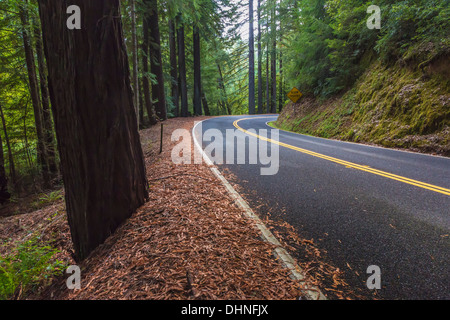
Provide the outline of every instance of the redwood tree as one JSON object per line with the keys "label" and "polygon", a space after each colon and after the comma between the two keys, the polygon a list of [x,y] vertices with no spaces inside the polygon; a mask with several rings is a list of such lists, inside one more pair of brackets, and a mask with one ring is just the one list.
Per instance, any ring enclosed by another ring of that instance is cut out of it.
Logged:
{"label": "redwood tree", "polygon": [[262,88],[263,83],[262,74],[262,45],[261,41],[262,37],[261,32],[262,32],[261,27],[261,0],[258,0],[257,8],[258,24],[258,78],[258,114],[262,114],[263,112],[263,86]]}
{"label": "redwood tree", "polygon": [[[2,139],[0,134],[0,204],[4,204],[5,203],[9,200],[11,196],[9,192],[8,191],[8,181],[5,168],[4,161],[4,157],[3,144]],[[1,105],[0,103],[0,109],[3,120],[3,114]],[[4,121],[3,122],[3,126],[5,126]]]}
{"label": "redwood tree", "polygon": [[152,83],[152,96],[157,116],[162,121],[167,120],[166,100],[164,86],[164,77],[162,60],[161,45],[159,25],[158,5],[157,0],[145,0],[148,4],[148,28],[149,26],[151,40],[150,45],[150,53],[151,71],[156,77],[157,83]]}
{"label": "redwood tree", "polygon": [[[67,213],[77,260],[85,259],[92,250],[100,244],[148,198],[148,192],[143,155],[139,137],[136,114],[134,107],[126,48],[124,43],[119,0],[39,0],[39,5],[50,84],[50,94],[61,161],[61,167],[65,188]],[[70,30],[66,27],[67,9],[71,4],[81,7],[81,30]]]}
{"label": "redwood tree", "polygon": [[195,25],[193,29],[193,42],[194,76],[194,99],[193,97],[194,113],[196,117],[202,115],[202,99],[201,76],[201,55],[200,32],[199,27]]}
{"label": "redwood tree", "polygon": [[149,41],[148,15],[145,15],[143,21],[143,36],[142,49],[143,53],[142,55],[143,77],[143,85],[144,101],[148,116],[150,125],[156,125],[158,122],[156,118],[156,114],[154,108],[150,91],[150,80],[149,57],[150,53],[149,50],[150,48]]}
{"label": "redwood tree", "polygon": [[254,38],[254,19],[253,0],[249,0],[249,114],[255,114],[255,69],[254,71],[255,65],[255,61]]}
{"label": "redwood tree", "polygon": [[189,117],[188,108],[188,101],[186,73],[186,62],[185,39],[185,31],[184,26],[181,15],[177,15],[177,22],[178,30],[177,28],[178,48],[178,53],[179,75],[179,85],[181,100],[181,117]]}
{"label": "redwood tree", "polygon": [[177,118],[179,115],[179,98],[178,79],[177,52],[177,47],[175,29],[175,23],[173,19],[169,19],[169,36],[170,58],[170,64],[171,68],[170,72],[171,76],[171,88],[172,102],[174,106],[174,114]]}
{"label": "redwood tree", "polygon": [[136,5],[135,0],[130,0],[131,10],[131,21],[132,43],[133,78],[134,101],[137,118],[138,127],[140,123],[140,111],[139,88],[138,55],[138,47],[137,32],[136,25],[137,21],[136,16]]}

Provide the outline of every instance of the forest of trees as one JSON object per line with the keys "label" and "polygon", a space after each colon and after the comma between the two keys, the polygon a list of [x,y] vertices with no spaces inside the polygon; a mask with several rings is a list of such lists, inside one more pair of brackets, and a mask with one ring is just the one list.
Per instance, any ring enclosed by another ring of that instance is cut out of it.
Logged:
{"label": "forest of trees", "polygon": [[[411,0],[397,1],[381,0],[377,3],[382,11],[382,30],[370,30],[366,25],[370,1],[310,0],[146,0],[106,1],[61,1],[57,7],[51,0],[1,0],[0,5],[0,114],[1,118],[0,151],[0,202],[4,203],[13,197],[50,188],[61,181],[61,170],[77,189],[101,178],[101,172],[114,172],[123,159],[115,158],[108,164],[95,162],[92,181],[76,180],[92,169],[80,167],[78,162],[93,163],[89,160],[74,161],[70,157],[76,150],[95,151],[101,156],[111,156],[111,150],[122,150],[124,157],[133,153],[134,171],[121,186],[135,192],[124,197],[131,205],[121,209],[127,214],[147,197],[145,188],[138,192],[143,172],[140,147],[134,129],[149,127],[169,118],[205,115],[257,114],[279,112],[286,102],[286,94],[294,85],[307,95],[323,98],[331,97],[349,88],[373,60],[379,59],[387,63],[403,62],[419,64],[449,53],[449,0]],[[123,130],[130,133],[122,143],[106,141],[100,126],[109,127],[115,121],[102,115],[102,105],[135,116],[122,117]],[[85,30],[69,34],[65,22],[67,5],[82,5]],[[80,132],[79,123],[92,123],[92,135],[105,140],[105,149],[98,150],[81,137],[76,141],[66,138]],[[75,191],[69,206],[82,208],[96,199],[76,198]],[[98,33],[101,27],[119,33],[102,37],[106,47],[97,47]],[[100,25],[102,13],[112,11],[123,18]],[[96,94],[89,97],[84,91],[89,85]],[[73,73],[74,78],[62,77],[61,72]],[[115,190],[103,190],[103,197]],[[78,48],[77,53],[69,54],[73,47]],[[72,187],[65,181],[66,193]],[[99,106],[95,111],[89,108],[93,104]],[[117,202],[110,207],[122,208]],[[69,40],[72,47],[64,47]]]}
{"label": "forest of trees", "polygon": [[[329,97],[349,88],[374,59],[381,59],[387,63],[394,63],[400,59],[416,62],[428,61],[448,52],[449,0],[433,0],[380,1],[383,30],[371,30],[366,27],[367,9],[372,3],[368,1],[310,0],[257,0],[246,2],[227,0],[127,0],[120,3],[124,34],[129,60],[134,103],[140,127],[144,128],[171,117],[195,115],[212,115],[274,113],[281,110],[286,101],[286,92],[296,85],[303,93],[323,97]],[[1,134],[3,153],[2,164],[9,181],[9,189],[19,193],[28,186],[48,188],[58,176],[58,157],[54,132],[37,0],[5,0],[0,3],[0,107],[2,122]]]}
{"label": "forest of trees", "polygon": [[[230,0],[198,0],[194,1],[180,0],[131,0],[120,2],[124,38],[127,49],[134,106],[140,128],[145,128],[171,117],[202,115],[227,115],[248,113],[250,105],[258,99],[257,110],[254,105],[250,113],[276,112],[277,86],[283,92],[277,82],[282,83],[276,62],[277,36],[276,8],[279,4],[276,0],[259,1],[253,10],[254,16],[251,21],[258,30],[258,77],[249,78],[249,67],[255,73],[255,63],[249,66],[249,42],[247,37],[249,25],[249,4]],[[48,80],[47,62],[44,53],[38,0],[7,0],[0,3],[0,109],[3,123],[1,135],[4,159],[1,163],[5,173],[2,188],[5,198],[49,188],[60,181],[59,156],[57,152],[54,122],[51,111],[51,86]],[[255,80],[260,91],[255,91]],[[254,49],[251,61],[255,61]],[[255,39],[252,31],[250,41]]]}

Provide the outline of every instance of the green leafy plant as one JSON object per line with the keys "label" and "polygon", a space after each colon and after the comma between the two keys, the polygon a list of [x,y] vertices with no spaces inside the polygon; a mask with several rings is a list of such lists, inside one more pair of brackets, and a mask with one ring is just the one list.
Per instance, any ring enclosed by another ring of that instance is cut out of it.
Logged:
{"label": "green leafy plant", "polygon": [[42,242],[39,236],[35,236],[30,239],[19,244],[13,251],[13,252],[5,257],[0,257],[0,300],[12,299],[19,288],[24,294],[34,290],[40,286],[45,286],[51,279],[55,275],[60,273],[65,269],[66,265],[60,261],[53,258],[58,250]]}
{"label": "green leafy plant", "polygon": [[36,210],[37,209],[44,207],[57,201],[63,199],[63,196],[62,191],[54,191],[48,194],[42,194],[34,203],[33,201],[33,206]]}

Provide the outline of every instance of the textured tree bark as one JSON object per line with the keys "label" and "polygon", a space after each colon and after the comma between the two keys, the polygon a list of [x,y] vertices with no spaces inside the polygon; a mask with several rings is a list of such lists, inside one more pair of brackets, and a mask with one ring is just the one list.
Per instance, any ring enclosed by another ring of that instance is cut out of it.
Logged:
{"label": "textured tree bark", "polygon": [[149,3],[150,15],[148,21],[148,27],[149,25],[151,39],[150,46],[150,53],[151,71],[156,77],[157,83],[152,84],[152,95],[157,117],[162,121],[167,119],[166,103],[164,81],[164,77],[162,61],[161,44],[160,38],[158,9],[157,0],[145,0]]}
{"label": "textured tree bark", "polygon": [[249,0],[249,18],[250,16],[249,23],[249,114],[251,115],[255,114],[255,61],[254,38],[254,19],[253,0]]}
{"label": "textured tree bark", "polygon": [[23,29],[22,33],[23,39],[26,62],[28,74],[29,85],[34,114],[37,137],[38,142],[37,145],[37,153],[38,163],[40,164],[42,172],[44,188],[49,188],[50,184],[49,169],[47,159],[47,154],[45,146],[45,140],[43,126],[40,98],[39,93],[34,54],[31,43],[31,39],[28,28],[28,18],[26,10],[24,6],[21,5],[19,15],[22,23]]}
{"label": "textured tree bark", "polygon": [[175,108],[174,113],[175,117],[179,117],[179,100],[178,77],[177,54],[176,36],[175,31],[175,23],[171,18],[169,21],[169,37],[170,57],[171,73],[170,71],[171,77],[171,87],[172,101]]}
{"label": "textured tree bark", "polygon": [[[136,114],[134,108],[128,61],[120,16],[120,0],[59,0],[39,0],[39,5],[49,76],[51,81],[50,94],[61,161],[61,166],[65,189],[67,213],[77,260],[84,259],[139,207],[143,204],[148,196],[148,192],[143,154],[139,138]],[[66,27],[67,11],[68,5],[77,5],[81,8],[82,30],[70,30]]]}
{"label": "textured tree bark", "polygon": [[202,99],[201,84],[201,58],[200,35],[198,27],[194,25],[193,32],[193,45],[194,67],[194,96],[193,100],[194,108],[194,113],[196,117],[202,115],[202,104],[201,97]]}
{"label": "textured tree bark", "polygon": [[184,27],[182,24],[180,16],[178,16],[178,28],[177,32],[178,44],[178,51],[179,57],[178,61],[179,65],[180,82],[181,104],[181,117],[189,117],[188,106],[187,86],[186,73],[186,64],[185,41],[185,34]]}

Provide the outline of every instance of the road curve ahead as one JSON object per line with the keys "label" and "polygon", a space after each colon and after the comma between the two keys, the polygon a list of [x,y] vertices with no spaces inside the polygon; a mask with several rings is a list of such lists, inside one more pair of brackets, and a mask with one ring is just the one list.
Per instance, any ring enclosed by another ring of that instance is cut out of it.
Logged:
{"label": "road curve ahead", "polygon": [[[221,170],[228,168],[237,178],[237,182],[246,192],[246,198],[252,208],[256,208],[263,200],[264,206],[257,213],[266,210],[276,213],[295,228],[302,238],[313,239],[318,246],[327,252],[327,258],[330,263],[344,271],[347,282],[370,299],[374,293],[366,287],[368,266],[376,265],[381,269],[381,290],[377,291],[378,297],[389,299],[450,299],[450,208],[450,159],[445,158],[318,138],[283,131],[279,131],[279,137],[271,140],[271,135],[260,134],[262,129],[271,130],[267,123],[276,120],[277,116],[230,116],[205,120],[195,133],[199,140],[200,130],[204,133],[211,129],[222,132],[225,137],[227,130],[239,130],[240,134],[257,137],[259,145],[263,141],[279,148],[279,169],[275,175],[261,175],[261,165],[228,163],[218,166]],[[223,138],[224,150],[232,140]],[[202,147],[206,147],[212,142],[204,141]]]}

